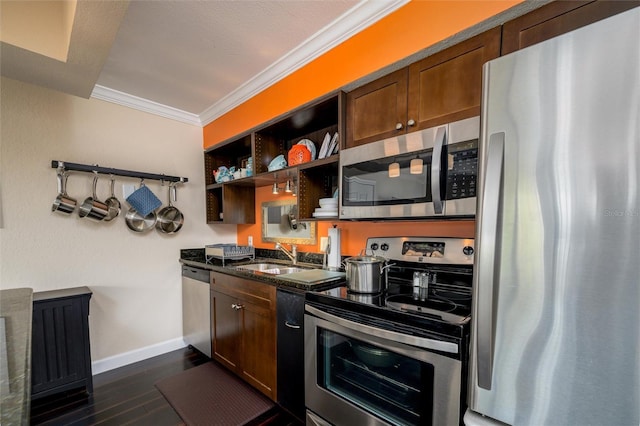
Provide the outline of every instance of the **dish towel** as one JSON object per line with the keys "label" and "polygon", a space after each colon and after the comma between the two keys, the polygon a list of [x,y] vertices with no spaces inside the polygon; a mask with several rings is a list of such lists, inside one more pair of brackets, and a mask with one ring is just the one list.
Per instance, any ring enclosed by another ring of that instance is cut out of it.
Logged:
{"label": "dish towel", "polygon": [[162,205],[161,201],[159,200],[151,190],[144,185],[141,185],[138,189],[131,194],[126,200],[134,209],[142,215],[146,216]]}

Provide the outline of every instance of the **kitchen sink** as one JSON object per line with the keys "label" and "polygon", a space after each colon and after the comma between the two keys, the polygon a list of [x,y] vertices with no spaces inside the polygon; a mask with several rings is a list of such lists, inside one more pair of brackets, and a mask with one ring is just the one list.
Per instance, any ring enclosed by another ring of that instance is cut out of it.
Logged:
{"label": "kitchen sink", "polygon": [[307,268],[302,268],[294,266],[289,266],[280,264],[270,263],[253,263],[255,264],[250,264],[235,266],[236,269],[241,270],[250,271],[256,273],[268,274],[273,275],[279,275],[286,274],[308,270]]}

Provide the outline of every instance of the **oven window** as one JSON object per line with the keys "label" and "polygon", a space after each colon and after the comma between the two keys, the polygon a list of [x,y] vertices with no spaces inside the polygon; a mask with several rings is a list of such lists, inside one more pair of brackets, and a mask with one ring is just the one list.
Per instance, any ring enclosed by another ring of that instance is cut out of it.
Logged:
{"label": "oven window", "polygon": [[[342,166],[342,193],[344,206],[367,206],[424,203],[432,201],[431,188],[431,165],[432,149],[427,150],[348,165]],[[414,159],[414,168],[410,167]]]}
{"label": "oven window", "polygon": [[431,425],[432,414],[434,373],[432,365],[402,355],[326,329],[319,328],[317,345],[318,385],[376,416],[391,423],[413,425]]}

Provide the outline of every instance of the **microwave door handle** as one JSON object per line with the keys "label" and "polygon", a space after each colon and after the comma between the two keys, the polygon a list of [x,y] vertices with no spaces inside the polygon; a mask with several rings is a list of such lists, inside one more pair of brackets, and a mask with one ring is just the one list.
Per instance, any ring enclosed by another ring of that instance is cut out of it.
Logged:
{"label": "microwave door handle", "polygon": [[481,207],[481,218],[478,222],[480,239],[478,249],[477,280],[474,284],[477,289],[476,330],[476,360],[478,376],[478,386],[491,391],[494,350],[495,314],[497,292],[499,281],[499,264],[498,257],[501,251],[501,220],[500,211],[502,203],[504,158],[505,132],[490,134],[487,155],[486,170]]}
{"label": "microwave door handle", "polygon": [[431,189],[435,215],[436,214],[443,214],[443,203],[441,195],[441,174],[442,152],[446,136],[446,127],[444,126],[437,129],[435,139],[435,143],[431,163]]}

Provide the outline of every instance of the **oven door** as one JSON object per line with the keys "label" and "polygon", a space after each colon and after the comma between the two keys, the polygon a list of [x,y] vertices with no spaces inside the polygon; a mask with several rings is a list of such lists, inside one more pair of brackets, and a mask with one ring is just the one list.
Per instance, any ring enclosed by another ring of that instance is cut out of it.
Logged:
{"label": "oven door", "polygon": [[461,362],[458,357],[458,344],[413,336],[353,322],[307,305],[305,317],[305,396],[307,409],[334,425],[353,425],[357,424],[378,425],[398,424],[409,425],[458,425],[460,420]]}

